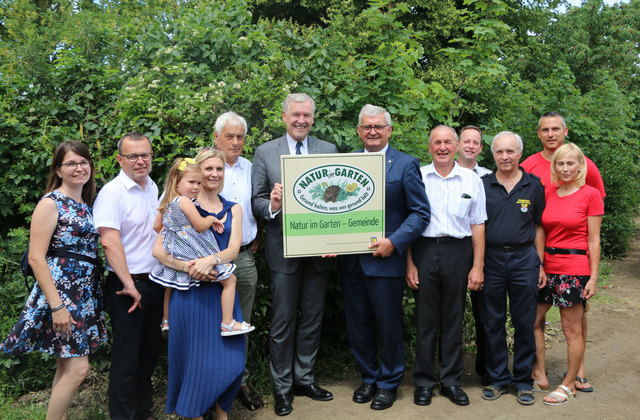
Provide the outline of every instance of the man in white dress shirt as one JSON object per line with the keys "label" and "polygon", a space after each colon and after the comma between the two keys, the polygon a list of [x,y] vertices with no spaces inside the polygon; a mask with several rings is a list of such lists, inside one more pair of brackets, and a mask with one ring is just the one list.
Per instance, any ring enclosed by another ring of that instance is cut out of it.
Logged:
{"label": "man in white dress shirt", "polygon": [[[439,383],[442,394],[458,405],[469,405],[469,398],[459,385],[463,370],[462,327],[467,288],[478,291],[482,287],[484,262],[484,223],[486,219],[485,196],[481,179],[472,171],[461,167],[454,161],[458,146],[458,135],[451,127],[440,125],[431,130],[428,148],[434,162],[421,169],[423,179],[431,208],[431,221],[427,228],[413,244],[407,257],[407,283],[415,292],[416,301],[417,331],[414,404],[421,405],[430,405],[435,386]],[[435,374],[435,355],[438,338],[440,342],[439,351],[439,379]]]}
{"label": "man in white dress shirt", "polygon": [[[242,240],[239,254],[235,261],[236,267],[235,274],[237,278],[236,288],[244,321],[250,323],[258,281],[258,275],[255,263],[254,255],[260,244],[260,235],[258,235],[258,224],[252,212],[251,199],[251,177],[252,163],[241,155],[243,151],[247,129],[246,119],[231,111],[219,116],[216,121],[214,135],[216,147],[223,151],[226,160],[225,167],[224,185],[221,195],[227,200],[240,204],[242,211]],[[263,402],[260,396],[247,382],[249,374],[246,368],[242,380],[242,384],[237,397],[249,410],[255,410],[263,406]],[[248,350],[248,336],[245,341]]]}
{"label": "man in white dress shirt", "polygon": [[96,198],[93,211],[96,228],[100,230],[101,240],[107,260],[108,275],[106,280],[105,301],[110,318],[113,338],[109,387],[109,409],[111,419],[155,419],[151,411],[153,403],[151,378],[161,346],[160,327],[164,288],[149,279],[148,275],[157,261],[151,255],[157,235],[153,228],[158,206],[158,188],[148,175],[151,170],[153,153],[150,140],[140,133],[127,133],[119,140],[117,160],[121,168],[119,175],[103,187]]}

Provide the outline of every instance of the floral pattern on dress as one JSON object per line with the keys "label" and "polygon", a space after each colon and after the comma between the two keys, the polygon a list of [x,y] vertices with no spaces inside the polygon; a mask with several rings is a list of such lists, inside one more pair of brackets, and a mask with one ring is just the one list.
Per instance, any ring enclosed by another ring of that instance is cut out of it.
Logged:
{"label": "floral pattern on dress", "polygon": [[[107,340],[107,331],[103,303],[102,286],[96,271],[102,269],[88,262],[71,258],[46,256],[46,258],[54,283],[63,302],[76,323],[70,336],[54,334],[51,310],[44,294],[36,281],[22,312],[7,338],[0,346],[5,352],[17,355],[33,351],[40,351],[64,358],[87,355]],[[98,233],[95,227],[90,207],[86,204],[79,203],[58,191],[53,191],[42,198],[52,198],[57,206],[59,216],[57,225],[52,236],[49,248],[64,249],[74,253],[96,258]]]}
{"label": "floral pattern on dress", "polygon": [[547,273],[548,278],[546,286],[538,292],[538,302],[564,308],[572,306],[579,303],[585,303],[586,301],[582,296],[586,284],[589,280],[590,276],[578,275],[571,275]]}

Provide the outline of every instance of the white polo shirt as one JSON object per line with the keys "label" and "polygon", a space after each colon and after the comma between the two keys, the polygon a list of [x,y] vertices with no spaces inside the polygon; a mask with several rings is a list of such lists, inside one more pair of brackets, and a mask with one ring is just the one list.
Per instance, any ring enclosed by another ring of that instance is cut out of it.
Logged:
{"label": "white polo shirt", "polygon": [[242,246],[248,245],[255,239],[257,232],[257,222],[253,214],[251,204],[252,189],[251,182],[251,177],[252,163],[242,156],[238,157],[234,166],[225,163],[224,187],[220,194],[225,199],[239,204],[242,209]]}
{"label": "white polo shirt", "polygon": [[[119,230],[127,262],[128,269],[131,274],[149,273],[157,261],[152,255],[157,233],[152,229],[159,205],[158,198],[158,188],[148,175],[144,190],[121,170],[118,176],[108,183],[100,190],[93,207],[93,215],[96,228],[105,227]],[[107,259],[107,269],[112,272],[113,270]]]}
{"label": "white polo shirt", "polygon": [[427,228],[421,235],[427,237],[437,237],[448,236],[458,238],[471,236],[470,224],[482,224],[487,220],[485,195],[483,183],[479,176],[471,170],[460,167],[456,162],[450,173],[444,179],[436,170],[433,163],[421,168],[422,177],[431,208],[431,219]]}

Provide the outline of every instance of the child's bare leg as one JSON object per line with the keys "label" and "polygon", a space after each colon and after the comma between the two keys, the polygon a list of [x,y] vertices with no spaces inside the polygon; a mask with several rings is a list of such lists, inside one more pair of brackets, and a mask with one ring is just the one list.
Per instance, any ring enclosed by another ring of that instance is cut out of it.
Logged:
{"label": "child's bare leg", "polygon": [[169,303],[172,290],[172,288],[168,287],[165,288],[165,289],[163,305],[163,322],[169,319],[169,314],[168,316],[169,311]]}
{"label": "child's bare leg", "polygon": [[[223,288],[221,295],[221,303],[222,319],[222,323],[228,325],[232,324],[234,319],[233,314],[234,304],[235,298],[236,280],[237,282],[236,276],[232,274],[229,278],[219,281]],[[234,326],[234,329],[239,329],[240,326]]]}

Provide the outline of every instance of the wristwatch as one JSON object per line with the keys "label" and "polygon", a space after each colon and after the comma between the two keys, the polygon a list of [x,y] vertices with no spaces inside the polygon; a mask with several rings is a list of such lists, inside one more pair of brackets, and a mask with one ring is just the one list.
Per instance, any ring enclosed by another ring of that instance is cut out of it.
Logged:
{"label": "wristwatch", "polygon": [[221,260],[218,254],[215,254],[216,262],[217,265],[221,264]]}

